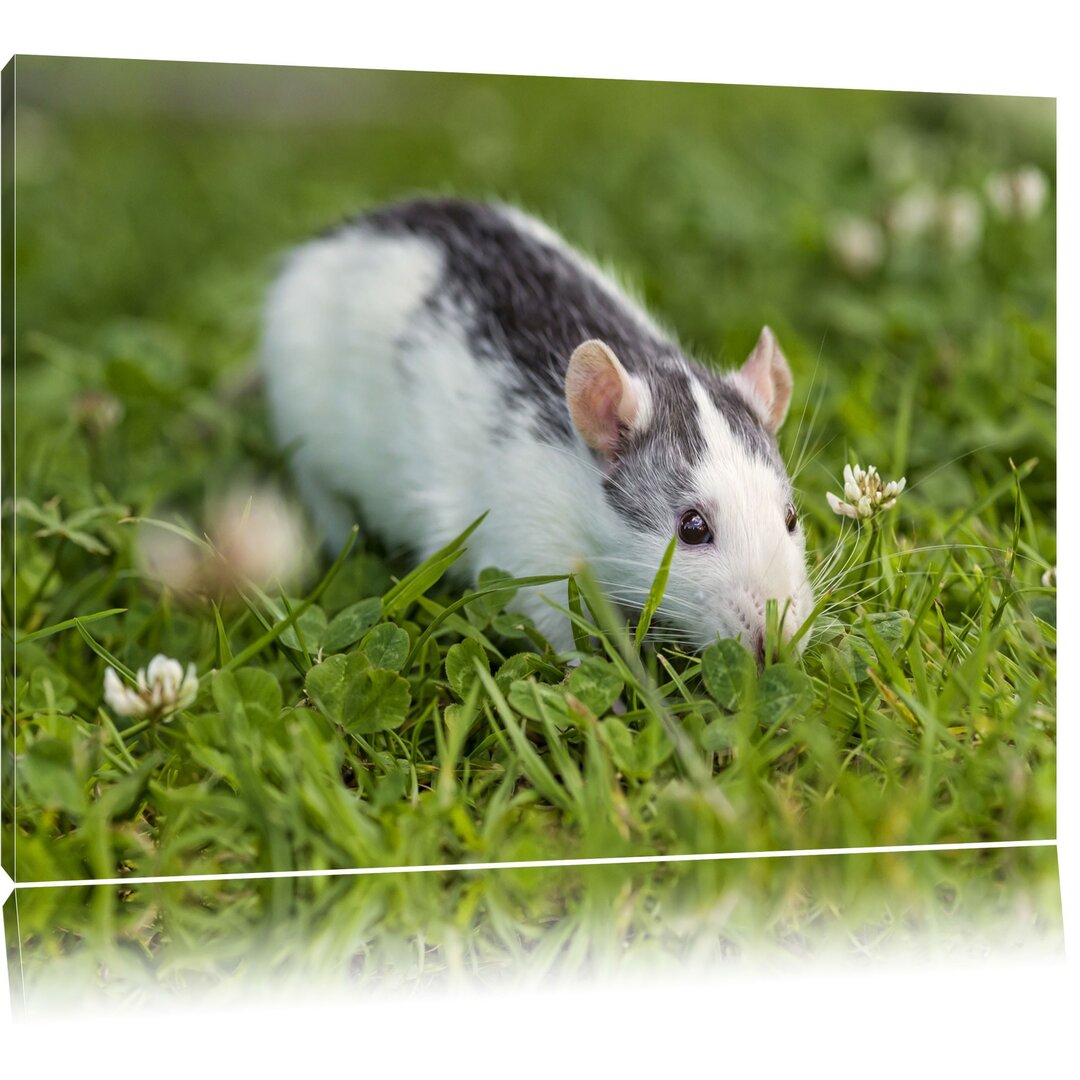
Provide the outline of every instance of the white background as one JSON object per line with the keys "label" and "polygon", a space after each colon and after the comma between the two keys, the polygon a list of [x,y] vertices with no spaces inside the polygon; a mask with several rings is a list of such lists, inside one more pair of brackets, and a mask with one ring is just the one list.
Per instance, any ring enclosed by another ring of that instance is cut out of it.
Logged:
{"label": "white background", "polygon": [[[1080,998],[1075,962],[927,970],[875,967],[855,972],[830,970],[600,989],[584,987],[532,995],[429,997],[285,1009],[268,1001],[238,1012],[75,1018],[13,1026],[0,1003],[0,1055],[24,1075],[53,1076],[319,1073],[425,1075],[616,1072],[656,1076],[693,1069],[751,1075],[1063,1075],[1075,1069],[1079,1054],[1069,1046]],[[1059,98],[1059,297],[1059,414],[1068,418],[1076,406],[1076,245],[1076,37],[1062,3],[855,2],[657,3],[419,3],[334,5],[321,0],[277,7],[191,0],[183,4],[8,1],[0,30],[0,61],[16,52],[125,57],[1036,95]],[[1073,720],[1078,698],[1068,661],[1060,666],[1059,864],[1068,940],[1080,915]],[[1075,424],[1058,431],[1064,498],[1059,498],[1059,650],[1067,659],[1074,645],[1078,591],[1074,585],[1076,513],[1067,498],[1077,488]]]}

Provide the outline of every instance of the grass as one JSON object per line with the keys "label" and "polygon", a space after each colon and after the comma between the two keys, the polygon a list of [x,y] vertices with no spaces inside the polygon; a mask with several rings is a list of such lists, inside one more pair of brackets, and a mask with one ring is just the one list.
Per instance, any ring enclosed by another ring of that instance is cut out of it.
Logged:
{"label": "grass", "polygon": [[[647,854],[1052,838],[1055,832],[1055,588],[1045,573],[1056,564],[1054,221],[1052,203],[1029,221],[995,216],[982,193],[987,176],[1031,162],[1053,177],[1053,111],[1046,103],[911,95],[351,73],[301,73],[33,59],[19,61],[18,326],[3,342],[7,399],[16,394],[17,431],[8,427],[4,547],[5,743],[15,782],[4,790],[5,864],[21,881]],[[244,382],[257,341],[259,303],[281,251],[345,213],[420,189],[496,195],[522,202],[617,268],[697,354],[728,365],[746,354],[763,322],[774,327],[796,372],[795,402],[780,445],[793,470],[823,604],[806,651],[755,673],[729,642],[692,657],[653,643],[607,605],[583,574],[567,584],[582,663],[574,668],[504,607],[518,587],[494,571],[467,593],[446,583],[457,547],[418,571],[362,536],[335,559],[311,555],[302,588],[276,595],[245,587],[211,600],[161,588],[139,567],[140,519],[157,519],[199,542],[208,502],[240,479],[288,482],[286,455],[272,443],[259,393]],[[829,246],[840,215],[882,223],[898,197],[918,184],[973,193],[985,215],[974,246],[959,251],[945,227],[906,237],[886,229],[882,262],[858,272]],[[135,672],[158,651],[196,665],[201,690],[191,707],[161,723],[124,720],[102,705],[104,666]],[[831,514],[824,497],[854,460],[909,481],[897,507],[860,531]],[[289,911],[289,886],[267,886],[267,912]]]}

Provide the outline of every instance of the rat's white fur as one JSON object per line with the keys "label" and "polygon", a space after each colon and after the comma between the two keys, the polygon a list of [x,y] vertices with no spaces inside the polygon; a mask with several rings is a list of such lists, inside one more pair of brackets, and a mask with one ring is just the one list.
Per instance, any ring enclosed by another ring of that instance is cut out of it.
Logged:
{"label": "rat's white fur", "polygon": [[[293,253],[268,297],[262,355],[271,410],[280,442],[295,446],[294,466],[298,483],[331,547],[341,546],[357,514],[389,544],[426,558],[484,512],[489,513],[456,568],[473,579],[484,567],[495,566],[515,576],[568,573],[587,560],[615,600],[642,605],[671,534],[655,537],[633,527],[609,505],[602,488],[604,474],[583,442],[551,446],[535,436],[538,410],[518,394],[509,412],[499,364],[472,355],[461,316],[424,303],[442,277],[443,249],[420,236],[388,236],[358,225],[310,242]],[[715,546],[677,549],[662,612],[691,635],[687,642],[700,646],[718,636],[743,636],[749,647],[763,626],[765,597],[795,598],[787,632],[812,606],[803,563],[803,548],[785,530],[782,478],[738,441],[696,381],[693,396],[709,450],[694,479],[717,538]],[[569,623],[541,599],[541,592],[565,606],[566,585],[521,590],[515,603],[559,649],[572,646]],[[513,220],[569,255],[608,290],[615,287],[543,225],[516,211],[505,211]],[[635,378],[642,395],[642,424],[651,413],[647,384]]]}

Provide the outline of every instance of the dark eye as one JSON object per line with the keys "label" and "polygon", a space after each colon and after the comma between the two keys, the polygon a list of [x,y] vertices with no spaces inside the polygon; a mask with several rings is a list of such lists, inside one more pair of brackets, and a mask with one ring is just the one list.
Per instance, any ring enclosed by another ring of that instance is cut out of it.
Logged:
{"label": "dark eye", "polygon": [[698,545],[712,543],[713,535],[709,526],[702,514],[696,510],[689,510],[684,513],[680,519],[678,529],[678,535],[681,541],[689,545]]}
{"label": "dark eye", "polygon": [[785,521],[787,529],[789,533],[794,533],[798,523],[798,518],[794,504],[788,503],[785,509]]}

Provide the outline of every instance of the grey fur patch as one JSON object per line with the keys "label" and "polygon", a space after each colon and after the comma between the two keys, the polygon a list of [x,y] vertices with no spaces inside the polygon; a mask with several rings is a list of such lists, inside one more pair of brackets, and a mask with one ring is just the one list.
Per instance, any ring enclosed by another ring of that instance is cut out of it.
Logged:
{"label": "grey fur patch", "polygon": [[666,534],[671,532],[673,514],[693,498],[692,480],[693,470],[704,454],[706,448],[691,387],[691,375],[680,362],[674,360],[662,370],[651,370],[646,376],[652,399],[651,419],[646,431],[627,433],[604,484],[609,503],[628,521],[650,532]]}
{"label": "grey fur patch", "polygon": [[343,226],[422,236],[440,244],[446,255],[443,277],[426,301],[433,318],[464,325],[470,347],[479,358],[499,366],[509,414],[527,402],[536,412],[535,434],[542,440],[572,444],[577,438],[565,404],[565,375],[571,353],[583,341],[595,338],[606,342],[629,372],[645,378],[652,392],[652,418],[646,432],[628,433],[604,484],[608,501],[623,517],[639,527],[666,534],[671,530],[672,514],[692,501],[691,474],[706,450],[690,380],[699,378],[723,417],[747,447],[784,472],[775,443],[749,403],[727,379],[687,360],[676,344],[647,327],[631,301],[612,294],[561,251],[523,229],[499,206],[458,199],[415,199],[372,211]]}
{"label": "grey fur patch", "polygon": [[594,337],[606,341],[630,372],[649,366],[656,358],[678,352],[674,344],[644,330],[633,309],[610,294],[561,251],[524,231],[497,206],[454,199],[419,199],[375,210],[355,222],[386,232],[407,232],[435,240],[446,252],[444,275],[427,305],[435,317],[464,319],[468,341],[476,355],[500,366],[509,377],[501,380],[510,399],[508,409],[526,400],[536,408],[542,423],[537,436],[570,444],[575,437],[564,398],[565,375],[571,352],[584,341]]}
{"label": "grey fur patch", "polygon": [[722,376],[680,359],[672,359],[666,364],[653,366],[646,375],[652,395],[652,419],[645,433],[628,433],[604,486],[609,501],[626,519],[649,532],[670,535],[675,515],[694,506],[701,493],[693,489],[693,470],[707,451],[691,382],[700,381],[721,417],[750,454],[771,465],[789,483],[775,440],[765,427],[755,409],[738,388]]}
{"label": "grey fur patch", "polygon": [[786,473],[775,438],[766,428],[757,411],[741,390],[726,377],[703,369],[699,377],[715,407],[734,433],[752,453],[773,466],[783,477]]}

